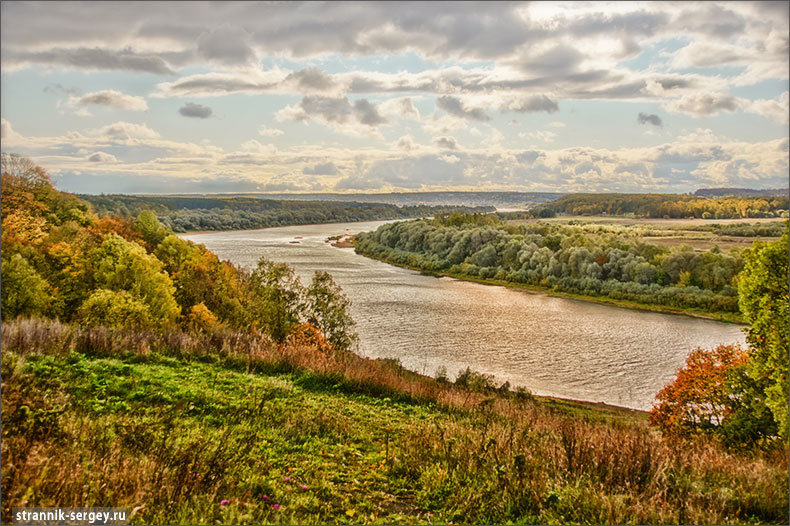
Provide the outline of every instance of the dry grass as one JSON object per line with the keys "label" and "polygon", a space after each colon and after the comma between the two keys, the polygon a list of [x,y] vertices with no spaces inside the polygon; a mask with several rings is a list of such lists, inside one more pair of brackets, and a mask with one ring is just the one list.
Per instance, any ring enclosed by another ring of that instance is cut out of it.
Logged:
{"label": "dry grass", "polygon": [[[168,407],[154,420],[127,414],[63,420],[58,417],[72,402],[64,393],[35,390],[20,377],[26,356],[45,355],[67,360],[76,353],[142,364],[159,356],[186,362],[197,361],[257,374],[300,373],[310,388],[329,392],[348,391],[439,408],[444,416],[412,421],[398,436],[386,434],[386,484],[389,492],[406,495],[390,506],[416,513],[404,522],[431,520],[472,523],[788,523],[787,452],[778,446],[752,451],[728,451],[707,438],[674,443],[665,442],[639,418],[589,418],[596,412],[576,413],[558,409],[539,400],[493,389],[484,382],[467,382],[471,389],[414,374],[387,360],[371,360],[348,353],[326,353],[310,347],[281,347],[262,334],[227,332],[190,334],[175,330],[159,332],[79,328],[54,321],[18,320],[3,325],[2,346],[7,354],[3,362],[3,462],[4,520],[7,506],[42,505],[116,505],[119,501],[139,503],[138,517],[157,522],[222,522],[215,502],[228,492],[233,466],[249,464],[253,472],[272,468],[249,451],[259,440],[252,431],[257,403],[252,396],[243,416],[228,414],[227,421],[247,422],[237,426],[231,447],[221,437],[212,441],[182,422],[179,407]],[[275,426],[288,442],[308,434],[350,440],[359,430],[322,412],[285,417]],[[318,503],[315,515],[290,517],[298,522],[327,521]],[[267,515],[254,515],[254,522],[284,521]],[[362,516],[349,522],[366,522]],[[36,418],[20,418],[31,412]]]}

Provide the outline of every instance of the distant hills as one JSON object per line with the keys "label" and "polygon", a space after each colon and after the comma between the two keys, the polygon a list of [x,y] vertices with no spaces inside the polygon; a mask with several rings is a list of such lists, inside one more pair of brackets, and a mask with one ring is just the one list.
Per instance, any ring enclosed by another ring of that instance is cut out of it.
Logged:
{"label": "distant hills", "polygon": [[703,188],[696,191],[694,195],[698,197],[705,197],[712,198],[729,196],[748,197],[756,197],[777,196],[784,197],[790,195],[790,189],[757,189],[735,188]]}

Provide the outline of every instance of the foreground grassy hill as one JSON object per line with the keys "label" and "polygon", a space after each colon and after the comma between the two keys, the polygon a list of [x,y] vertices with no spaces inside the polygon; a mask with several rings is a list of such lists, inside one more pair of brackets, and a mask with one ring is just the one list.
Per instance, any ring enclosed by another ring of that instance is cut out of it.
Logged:
{"label": "foreground grassy hill", "polygon": [[726,451],[710,439],[668,443],[647,427],[644,413],[534,398],[527,393],[495,388],[487,377],[469,372],[452,384],[412,374],[391,361],[371,361],[346,352],[327,352],[311,346],[278,345],[262,334],[221,331],[202,333],[76,327],[48,321],[18,319],[4,324],[2,335],[2,458],[2,522],[9,522],[11,506],[119,506],[134,510],[133,523],[788,523],[787,456],[779,447],[739,454]]}

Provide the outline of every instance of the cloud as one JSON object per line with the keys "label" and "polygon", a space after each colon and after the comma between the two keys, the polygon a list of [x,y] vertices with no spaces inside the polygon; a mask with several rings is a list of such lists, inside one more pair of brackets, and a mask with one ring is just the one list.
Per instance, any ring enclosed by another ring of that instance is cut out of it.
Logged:
{"label": "cloud", "polygon": [[174,75],[175,73],[162,58],[152,55],[145,55],[137,54],[127,50],[116,51],[116,50],[98,48],[83,48],[69,49],[57,48],[44,51],[20,51],[11,49],[3,53],[3,60],[13,65],[21,65],[40,64],[90,70],[120,70],[161,75]]}
{"label": "cloud", "polygon": [[382,117],[375,106],[365,99],[360,99],[354,102],[354,113],[360,123],[370,126],[377,126],[385,123],[388,121],[383,117]]}
{"label": "cloud", "polygon": [[87,157],[87,161],[94,163],[116,162],[119,160],[115,156],[104,152],[99,151],[94,153]]}
{"label": "cloud", "polygon": [[743,100],[736,97],[730,94],[722,93],[695,93],[693,94],[685,95],[678,100],[668,103],[665,107],[671,111],[683,113],[696,117],[703,117],[715,115],[723,111],[728,112],[733,112],[740,108],[743,104]]}
{"label": "cloud", "polygon": [[518,100],[512,101],[507,105],[507,108],[513,111],[521,113],[530,112],[541,112],[552,113],[558,111],[559,108],[557,102],[544,95],[534,95],[528,97],[522,98]]}
{"label": "cloud", "polygon": [[754,101],[747,106],[747,111],[759,114],[770,118],[780,123],[787,124],[790,115],[789,92],[785,91],[776,99],[762,99]]}
{"label": "cloud", "polygon": [[458,149],[458,145],[456,139],[450,136],[446,136],[442,137],[434,138],[433,142],[438,148],[443,149],[450,150],[454,150]]}
{"label": "cloud", "polygon": [[347,97],[304,96],[296,106],[288,106],[277,112],[276,117],[280,120],[310,121],[315,118],[322,120],[330,124],[338,124],[357,123],[372,128],[387,122],[386,118],[379,113],[377,108],[366,99],[360,99],[351,104]]}
{"label": "cloud", "polygon": [[519,137],[524,138],[534,139],[543,142],[553,142],[557,136],[557,133],[552,131],[535,131],[533,132],[523,132],[519,133]]}
{"label": "cloud", "polygon": [[120,121],[118,122],[105,126],[95,131],[95,135],[114,138],[137,139],[150,139],[157,138],[161,135],[144,124],[136,124]]}
{"label": "cloud", "polygon": [[436,99],[436,106],[449,114],[459,118],[480,121],[487,121],[491,119],[485,112],[485,111],[479,108],[467,109],[458,98],[450,96],[442,96]]}
{"label": "cloud", "polygon": [[279,129],[273,128],[269,128],[263,125],[257,130],[259,134],[266,137],[275,137],[284,135],[284,131]]}
{"label": "cloud", "polygon": [[143,97],[128,95],[115,90],[103,90],[82,95],[73,95],[69,97],[68,104],[81,107],[92,105],[104,106],[135,111],[145,111],[149,108]]}
{"label": "cloud", "polygon": [[203,97],[222,96],[235,93],[242,93],[255,94],[273,92],[279,87],[287,76],[282,72],[277,70],[270,70],[263,72],[259,70],[245,71],[237,72],[220,72],[204,73],[186,76],[172,82],[164,82],[157,85],[157,91],[150,96],[158,98],[169,97]]}
{"label": "cloud", "polygon": [[413,137],[409,135],[401,136],[397,141],[395,146],[400,150],[407,152],[414,150],[418,147],[414,141]]}
{"label": "cloud", "polygon": [[212,109],[209,107],[194,103],[188,102],[178,110],[179,114],[185,117],[204,119],[209,118],[212,114]]}
{"label": "cloud", "polygon": [[338,170],[336,166],[333,162],[326,162],[328,163],[317,164],[311,167],[304,167],[302,171],[307,175],[338,175]]}
{"label": "cloud", "polygon": [[230,66],[250,65],[256,61],[256,56],[250,44],[250,34],[240,26],[236,26],[229,23],[225,23],[217,27],[201,34],[197,43],[197,49],[200,56],[211,61]]}
{"label": "cloud", "polygon": [[658,115],[652,114],[647,114],[640,112],[637,117],[637,122],[640,124],[650,124],[658,127],[662,127],[663,125],[662,119]]}
{"label": "cloud", "polygon": [[339,86],[330,75],[323,71],[315,67],[309,67],[287,75],[284,82],[291,82],[300,92],[323,92],[336,90]]}

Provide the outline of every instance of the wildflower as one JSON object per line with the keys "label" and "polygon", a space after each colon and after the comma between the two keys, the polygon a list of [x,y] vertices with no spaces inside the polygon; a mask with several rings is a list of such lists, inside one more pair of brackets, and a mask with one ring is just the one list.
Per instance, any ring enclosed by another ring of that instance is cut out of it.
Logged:
{"label": "wildflower", "polygon": [[269,498],[269,496],[267,495],[263,495],[262,498],[262,500],[268,500]]}
{"label": "wildflower", "polygon": [[291,478],[289,477],[283,477],[283,482],[290,482],[291,480]]}
{"label": "wildflower", "polygon": [[278,510],[280,509],[280,504],[273,504],[272,507],[273,509]]}
{"label": "wildflower", "polygon": [[308,486],[303,484],[299,487],[303,490],[307,490],[308,488]]}
{"label": "wildflower", "polygon": [[227,499],[224,499],[220,502],[220,506],[226,506],[231,502]]}

